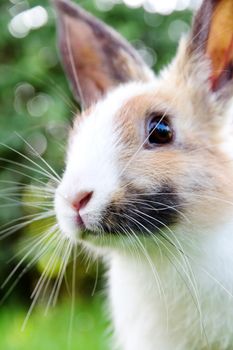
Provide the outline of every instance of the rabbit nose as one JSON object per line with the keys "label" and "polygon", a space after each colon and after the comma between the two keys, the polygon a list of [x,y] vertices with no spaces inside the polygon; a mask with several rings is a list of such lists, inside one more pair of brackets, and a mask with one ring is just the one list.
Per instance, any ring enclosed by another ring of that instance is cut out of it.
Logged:
{"label": "rabbit nose", "polygon": [[93,194],[93,190],[92,192],[81,192],[77,195],[75,200],[74,200],[72,204],[73,208],[77,210],[78,212],[86,206],[90,200]]}

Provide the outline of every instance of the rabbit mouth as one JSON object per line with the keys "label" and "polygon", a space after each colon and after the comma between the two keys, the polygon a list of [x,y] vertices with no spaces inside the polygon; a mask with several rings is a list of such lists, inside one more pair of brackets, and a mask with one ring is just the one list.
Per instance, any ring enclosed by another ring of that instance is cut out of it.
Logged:
{"label": "rabbit mouth", "polygon": [[105,233],[129,235],[134,234],[138,234],[149,235],[150,233],[161,232],[168,227],[177,223],[182,215],[183,200],[178,195],[172,186],[164,185],[159,189],[151,190],[146,193],[138,189],[131,186],[130,190],[125,198],[116,203],[111,203],[106,209],[101,221],[100,225]]}

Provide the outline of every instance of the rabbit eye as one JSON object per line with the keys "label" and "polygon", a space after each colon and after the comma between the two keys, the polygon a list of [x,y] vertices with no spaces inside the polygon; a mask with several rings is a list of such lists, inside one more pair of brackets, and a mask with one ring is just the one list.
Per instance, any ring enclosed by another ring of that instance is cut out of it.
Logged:
{"label": "rabbit eye", "polygon": [[149,145],[160,144],[165,144],[171,142],[173,137],[173,131],[170,125],[168,117],[163,115],[164,114],[160,114],[158,115],[153,115],[149,120],[147,128],[148,140]]}

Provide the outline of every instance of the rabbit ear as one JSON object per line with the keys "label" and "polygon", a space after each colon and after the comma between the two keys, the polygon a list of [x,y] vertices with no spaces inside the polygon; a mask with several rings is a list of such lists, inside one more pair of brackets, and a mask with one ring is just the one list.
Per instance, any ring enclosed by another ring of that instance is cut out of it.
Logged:
{"label": "rabbit ear", "polygon": [[228,82],[232,80],[233,76],[233,0],[204,0],[204,1],[194,21],[191,44],[190,46],[191,50],[199,54],[200,52],[205,54],[211,59],[211,83],[213,91],[216,91],[222,88]]}
{"label": "rabbit ear", "polygon": [[79,7],[66,0],[53,0],[58,13],[58,22],[59,42],[60,50],[64,67],[72,86],[75,98],[86,108],[96,101],[111,88],[119,84],[133,80],[146,81],[152,78],[153,74],[143,61],[134,48],[129,45],[122,37],[109,27]]}

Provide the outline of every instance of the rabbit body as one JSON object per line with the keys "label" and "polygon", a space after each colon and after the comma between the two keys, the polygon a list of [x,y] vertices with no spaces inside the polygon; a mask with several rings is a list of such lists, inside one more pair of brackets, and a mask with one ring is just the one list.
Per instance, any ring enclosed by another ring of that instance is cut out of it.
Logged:
{"label": "rabbit body", "polygon": [[[211,252],[204,248],[205,256],[199,256],[195,264],[190,263],[194,277],[187,278],[188,271],[178,271],[178,262],[172,263],[159,255],[147,258],[141,256],[137,260],[131,256],[115,255],[111,260],[109,276],[109,293],[116,338],[119,349],[130,350],[153,350],[157,349],[166,350],[178,350],[215,349],[228,350],[232,349],[233,339],[232,323],[233,319],[232,307],[233,303],[231,292],[233,278],[232,267],[232,238],[227,233],[223,240],[229,247],[223,246],[213,231],[210,235],[215,241],[215,248],[210,242]],[[156,278],[158,273],[161,289],[157,288]],[[216,266],[216,256],[218,256],[218,266]],[[215,252],[215,260],[213,254]]]}
{"label": "rabbit body", "polygon": [[[66,167],[62,180],[56,192],[55,205],[58,224],[62,235],[73,242],[79,241],[89,250],[106,257],[109,265],[108,279],[109,301],[115,332],[116,346],[124,350],[233,350],[233,279],[233,143],[232,114],[233,78],[232,25],[233,2],[228,0],[215,1],[205,0],[194,21],[191,34],[181,41],[176,57],[170,65],[157,76],[148,68],[130,45],[115,32],[81,9],[64,0],[56,0],[59,17],[59,42],[64,66],[76,96],[85,107],[83,112],[75,118],[68,145]],[[224,39],[218,29],[225,22]]]}

